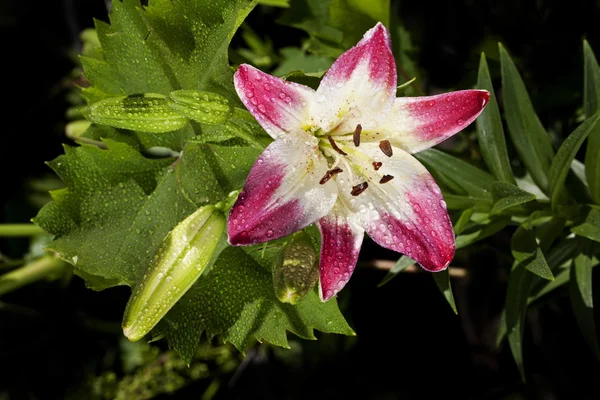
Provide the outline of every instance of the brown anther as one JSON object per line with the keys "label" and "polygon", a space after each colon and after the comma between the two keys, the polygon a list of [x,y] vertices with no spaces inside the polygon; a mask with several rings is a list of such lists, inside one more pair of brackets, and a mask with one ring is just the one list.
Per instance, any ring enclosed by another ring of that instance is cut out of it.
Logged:
{"label": "brown anther", "polygon": [[353,134],[353,141],[355,146],[358,147],[359,147],[360,143],[360,137],[362,130],[362,126],[359,124],[358,124]]}
{"label": "brown anther", "polygon": [[367,189],[368,185],[368,184],[366,181],[355,186],[353,186],[351,193],[352,196],[357,196],[359,195]]}
{"label": "brown anther", "polygon": [[390,181],[394,178],[392,175],[388,175],[386,174],[380,179],[379,183],[382,184],[386,183]]}
{"label": "brown anther", "polygon": [[328,139],[333,149],[338,153],[345,156],[348,155],[338,147],[336,142],[333,139],[331,135],[328,135]]}
{"label": "brown anther", "polygon": [[379,147],[384,154],[389,157],[390,157],[393,155],[393,151],[390,142],[387,140],[383,140],[379,143]]}
{"label": "brown anther", "polygon": [[373,168],[374,166],[375,171],[379,170],[382,165],[382,162],[372,162]]}
{"label": "brown anther", "polygon": [[326,183],[328,181],[335,175],[344,171],[340,168],[333,168],[335,169],[328,170],[320,181],[319,183],[322,185]]}

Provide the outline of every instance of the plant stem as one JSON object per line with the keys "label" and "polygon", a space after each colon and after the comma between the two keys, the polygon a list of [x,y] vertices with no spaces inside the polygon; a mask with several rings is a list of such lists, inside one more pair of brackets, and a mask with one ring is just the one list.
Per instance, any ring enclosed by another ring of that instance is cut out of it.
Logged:
{"label": "plant stem", "polygon": [[0,276],[0,296],[13,291],[36,281],[50,277],[55,274],[57,277],[67,264],[54,255],[46,255],[22,267]]}
{"label": "plant stem", "polygon": [[0,237],[24,237],[37,235],[46,232],[41,228],[34,224],[0,224]]}

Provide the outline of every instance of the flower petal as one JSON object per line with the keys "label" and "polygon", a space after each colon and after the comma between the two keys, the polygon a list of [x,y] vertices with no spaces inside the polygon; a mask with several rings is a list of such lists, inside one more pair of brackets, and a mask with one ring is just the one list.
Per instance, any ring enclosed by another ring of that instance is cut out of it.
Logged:
{"label": "flower petal", "polygon": [[309,114],[314,95],[314,90],[306,86],[278,78],[265,73],[247,64],[241,64],[234,76],[234,85],[239,97],[243,103],[269,135],[275,139],[283,134],[295,129],[300,129],[309,121]]}
{"label": "flower petal", "polygon": [[317,139],[303,132],[292,132],[285,137],[275,140],[260,156],[249,173],[245,186],[231,210],[228,222],[228,242],[233,245],[245,245],[259,243],[284,237],[316,221],[330,212],[337,198],[337,187],[332,179],[323,185],[319,183],[328,170],[327,161],[317,149]]}
{"label": "flower petal", "polygon": [[363,137],[364,140],[379,140],[386,138],[394,145],[410,153],[415,153],[435,145],[462,130],[477,118],[489,101],[489,92],[485,90],[462,90],[434,96],[412,97],[402,97],[395,100],[393,111],[384,127],[385,137],[379,136]]}
{"label": "flower petal", "polygon": [[317,91],[313,108],[313,120],[323,131],[335,134],[346,134],[354,131],[357,124],[361,124],[364,130],[376,129],[384,120],[377,120],[378,115],[385,117],[391,110],[395,96],[397,80],[395,62],[391,50],[390,36],[388,30],[379,22],[375,27],[366,32],[363,38],[358,44],[341,55],[334,63],[324,77]]}
{"label": "flower petal", "polygon": [[[452,227],[440,189],[425,168],[411,155],[396,147],[392,147],[392,157],[385,155],[376,143],[365,143],[360,146],[361,154],[350,154],[347,162],[355,162],[354,169],[340,167],[345,170],[336,177],[339,187],[339,197],[349,210],[354,213],[354,218],[375,242],[386,248],[403,253],[412,258],[429,271],[439,271],[445,269],[454,256],[455,244]],[[357,185],[365,182],[369,185],[365,188],[364,183],[357,191]],[[373,163],[379,163],[376,171]],[[345,171],[354,171],[350,175]]]}
{"label": "flower petal", "polygon": [[353,219],[344,205],[338,201],[331,212],[326,216],[320,219],[317,224],[321,233],[322,240],[320,256],[320,277],[319,292],[322,301],[327,301],[338,293],[347,283],[355,268],[364,236],[364,231]]}

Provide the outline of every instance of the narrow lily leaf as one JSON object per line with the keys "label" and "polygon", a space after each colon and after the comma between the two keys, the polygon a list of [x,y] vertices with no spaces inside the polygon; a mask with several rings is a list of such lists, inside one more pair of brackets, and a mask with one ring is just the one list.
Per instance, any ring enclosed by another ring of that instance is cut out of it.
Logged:
{"label": "narrow lily leaf", "polygon": [[501,230],[511,222],[510,218],[506,217],[501,217],[499,218],[495,218],[486,221],[480,224],[475,224],[464,229],[460,235],[456,237],[456,248],[458,249],[463,248],[473,243],[483,239]]}
{"label": "narrow lily leaf", "polygon": [[178,90],[170,93],[168,97],[168,105],[180,114],[195,121],[206,124],[218,124],[226,121],[231,113],[231,108],[228,100],[224,97],[214,93],[194,90]]}
{"label": "narrow lily leaf", "polygon": [[590,133],[594,131],[600,118],[600,114],[596,114],[586,120],[567,137],[558,150],[553,160],[548,174],[549,184],[549,193],[551,200],[553,209],[557,209],[563,197],[561,195],[564,191],[564,183],[573,161],[579,149]]}
{"label": "narrow lily leaf", "polygon": [[540,248],[538,247],[535,252],[533,259],[528,262],[526,267],[529,271],[542,278],[551,281],[555,279],[550,269]]}
{"label": "narrow lily leaf", "polygon": [[473,215],[474,209],[470,208],[463,211],[457,221],[454,225],[453,228],[455,235],[460,235],[463,231],[467,225],[470,220],[472,215]]}
{"label": "narrow lily leaf", "polygon": [[464,189],[468,193],[476,197],[485,198],[492,198],[492,185],[495,180],[491,175],[474,166],[451,155],[435,149],[429,149],[413,155],[429,169],[433,169],[449,177]]}
{"label": "narrow lily leaf", "polygon": [[592,267],[599,262],[593,255],[594,243],[585,239],[580,239],[580,251],[575,257],[571,268],[569,290],[572,307],[579,327],[586,341],[592,350],[595,356],[600,360],[600,349],[597,338],[597,332],[594,318],[592,288]]}
{"label": "narrow lily leaf", "polygon": [[[587,41],[584,41],[584,109],[586,117],[589,118],[600,110],[600,68],[593,52]],[[594,202],[600,205],[600,125],[596,124],[589,136],[585,158],[585,169],[587,180]]]}
{"label": "narrow lily leaf", "polygon": [[407,256],[403,255],[395,264],[392,268],[378,285],[379,288],[388,282],[397,275],[416,263],[414,260]]}
{"label": "narrow lily leaf", "polygon": [[515,65],[503,46],[499,43],[503,89],[504,105],[505,113],[510,135],[520,158],[531,175],[534,181],[544,192],[548,192],[548,172],[552,158],[554,154],[550,138],[538,118],[535,112],[525,86]]}
{"label": "narrow lily leaf", "polygon": [[492,191],[495,203],[490,213],[492,215],[497,214],[514,206],[529,202],[535,200],[536,196],[535,195],[525,191],[512,184],[504,182],[495,182],[492,187]]}
{"label": "narrow lily leaf", "polygon": [[487,212],[491,209],[493,204],[493,200],[489,198],[480,198],[469,196],[460,196],[448,194],[444,194],[444,198],[447,204],[447,208],[450,210],[464,210],[472,208],[476,211],[481,212]]}
{"label": "narrow lily leaf", "polygon": [[600,208],[595,206],[589,206],[585,211],[584,215],[585,215],[583,222],[582,222],[571,229],[571,231],[577,235],[585,237],[595,241],[600,242]]}
{"label": "narrow lily leaf", "polygon": [[553,280],[554,278],[552,273],[541,250],[538,246],[535,233],[528,225],[526,227],[522,226],[514,234],[511,245],[512,253],[516,261],[521,262],[525,265],[525,268],[534,274],[548,280]]}
{"label": "narrow lily leaf", "polygon": [[441,293],[442,293],[448,302],[454,313],[458,315],[458,313],[455,302],[452,290],[448,269],[432,274],[436,284]]}
{"label": "narrow lily leaf", "polygon": [[500,181],[508,183],[516,184],[514,178],[511,168],[507,152],[502,122],[485,55],[483,52],[480,59],[477,88],[489,90],[490,94],[489,102],[484,110],[476,120],[477,132],[477,138],[483,158],[492,174]]}
{"label": "narrow lily leaf", "polygon": [[100,101],[93,104],[88,108],[89,119],[93,122],[118,128],[136,130],[141,132],[160,133],[174,131],[181,128],[186,125],[188,119],[171,108],[167,103],[165,96],[158,94],[147,93],[143,95],[136,95],[115,97]]}

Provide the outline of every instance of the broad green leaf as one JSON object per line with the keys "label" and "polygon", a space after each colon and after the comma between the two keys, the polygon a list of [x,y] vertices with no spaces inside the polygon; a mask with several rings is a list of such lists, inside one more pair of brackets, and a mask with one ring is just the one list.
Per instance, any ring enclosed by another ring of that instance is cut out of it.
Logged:
{"label": "broad green leaf", "polygon": [[514,206],[529,202],[535,200],[536,196],[521,189],[511,183],[501,182],[495,182],[492,187],[492,192],[495,202],[490,214],[492,215],[500,213]]}
{"label": "broad green leaf", "polygon": [[409,267],[416,264],[414,260],[407,256],[403,254],[398,260],[384,278],[377,286],[380,287],[388,282],[400,273],[404,271]]}
{"label": "broad green leaf", "polygon": [[491,175],[472,165],[453,156],[438,150],[433,149],[429,149],[418,153],[414,156],[428,168],[446,176],[464,189],[469,194],[475,197],[482,198],[492,198],[492,186],[495,180]]}
{"label": "broad green leaf", "polygon": [[[588,119],[600,111],[600,67],[592,50],[588,42],[584,40],[584,109],[585,115]],[[585,158],[585,169],[587,180],[594,202],[600,205],[600,125],[596,124],[589,136]]]}
{"label": "broad green leaf", "polygon": [[525,86],[515,65],[503,46],[499,43],[503,89],[503,99],[506,119],[510,135],[521,160],[531,175],[534,181],[544,192],[548,192],[548,173],[554,153],[550,138],[538,118],[535,112]]}
{"label": "broad green leaf", "polygon": [[600,112],[585,121],[570,134],[561,145],[552,161],[551,167],[548,173],[549,185],[549,193],[552,203],[553,209],[557,209],[559,205],[566,194],[561,195],[565,190],[564,186],[565,180],[570,169],[572,162],[583,142],[596,127],[600,118]]}
{"label": "broad green leaf", "polygon": [[483,158],[492,174],[500,181],[516,185],[508,157],[501,117],[486,59],[485,54],[481,53],[478,76],[477,88],[482,89],[487,89],[490,93],[490,100],[484,110],[476,120],[477,134],[477,138]]}
{"label": "broad green leaf", "polygon": [[580,214],[583,216],[582,221],[578,221],[580,222],[570,230],[577,235],[588,238],[595,241],[600,242],[600,207],[594,206],[589,206]]}
{"label": "broad green leaf", "polygon": [[180,114],[199,123],[208,124],[215,124],[224,123],[229,117],[232,111],[229,105],[228,99],[214,93],[195,90],[178,90],[170,93],[168,97],[168,105],[174,110]]}
{"label": "broad green leaf", "polygon": [[600,360],[600,348],[598,344],[596,327],[594,319],[592,284],[592,267],[599,262],[594,256],[593,252],[595,243],[585,239],[580,239],[580,252],[575,256],[571,269],[569,286],[569,290],[572,307],[579,327],[586,341],[592,350],[595,356]]}
{"label": "broad green leaf", "polygon": [[[189,144],[184,153],[185,160],[147,160],[126,144],[106,140],[108,151],[92,146],[66,148],[66,154],[50,164],[68,187],[53,193],[54,201],[43,208],[34,221],[57,238],[48,246],[65,260],[73,264],[77,274],[85,279],[89,287],[99,290],[116,285],[134,286],[139,282],[168,232],[195,210],[199,204],[212,203],[234,187],[240,188],[250,167],[251,156],[243,157],[243,152],[254,148],[205,144]],[[255,251],[257,247],[227,248],[209,271],[205,272],[169,313],[155,336],[165,335],[170,344],[187,359],[194,353],[203,331],[210,336],[221,334],[243,351],[255,338],[286,346],[286,330],[298,333],[301,337],[313,338],[313,328],[328,332],[353,334],[333,301],[321,303],[315,291],[296,306],[282,305],[273,294],[270,265],[274,256],[268,250],[265,264],[257,265],[245,252]],[[181,186],[182,179],[196,184],[204,193],[189,193],[191,186]],[[200,151],[206,152],[208,165],[198,166]],[[228,177],[227,181],[221,181],[220,175]],[[216,178],[220,186],[213,185]]]}
{"label": "broad green leaf", "polygon": [[458,314],[452,290],[448,269],[432,274],[436,284],[438,288],[445,298],[456,315]]}

